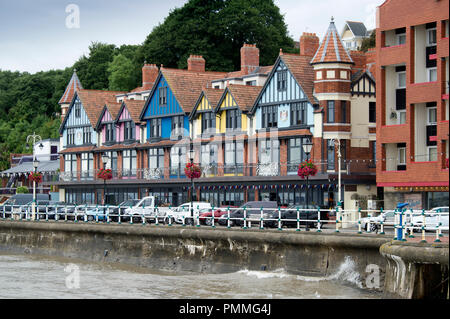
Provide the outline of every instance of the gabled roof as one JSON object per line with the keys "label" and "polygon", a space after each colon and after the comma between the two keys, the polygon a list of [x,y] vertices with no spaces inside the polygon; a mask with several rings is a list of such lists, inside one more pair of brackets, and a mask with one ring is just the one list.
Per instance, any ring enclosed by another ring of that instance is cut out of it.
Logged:
{"label": "gabled roof", "polygon": [[256,99],[255,98],[254,104],[250,110],[249,109],[250,113],[254,113],[256,109],[258,100],[264,92],[270,82],[270,80],[274,75],[280,63],[283,62],[286,66],[292,75],[295,79],[297,83],[303,91],[311,104],[318,104],[317,100],[313,94],[314,84],[314,71],[313,67],[310,63],[311,57],[294,54],[281,53],[273,67],[268,79],[265,83]]}
{"label": "gabled roof", "polygon": [[124,108],[126,107],[130,115],[130,116],[134,123],[140,123],[140,115],[145,105],[146,101],[144,100],[126,100],[122,102],[120,109],[116,117],[116,122],[118,122],[121,114],[122,114]]}
{"label": "gabled roof", "polygon": [[181,69],[174,69],[161,67],[157,78],[151,92],[141,113],[140,119],[142,119],[149,104],[156,90],[158,81],[159,82],[162,76],[164,77],[184,113],[191,113],[198,98],[201,92],[204,87],[210,86],[211,81],[222,78],[227,74],[223,72],[198,72]]}
{"label": "gabled roof", "polygon": [[311,64],[324,63],[347,63],[352,64],[354,63],[349,54],[345,48],[335,26],[333,18],[332,19],[328,29],[315,55],[311,61]]}
{"label": "gabled roof", "polygon": [[359,71],[352,75],[351,80],[352,84],[353,84],[361,80],[361,78],[365,77],[375,85],[376,83],[376,82],[370,71],[366,70],[362,71]]}
{"label": "gabled roof", "polygon": [[201,102],[204,96],[211,106],[211,110],[214,111],[221,98],[224,91],[223,89],[207,88],[203,88],[203,89],[192,111],[189,116],[189,118],[191,121],[194,117]]}
{"label": "gabled roof", "polygon": [[97,130],[99,129],[102,122],[102,119],[106,111],[108,111],[111,116],[113,122],[115,120],[121,107],[121,104],[114,101],[107,101],[104,106],[99,116],[96,124],[96,128]]}
{"label": "gabled roof", "polygon": [[234,84],[230,84],[223,93],[221,98],[216,107],[215,113],[219,111],[220,106],[228,93],[230,93],[239,108],[242,112],[246,112],[250,111],[254,104],[261,91],[262,86],[251,86]]}
{"label": "gabled roof", "polygon": [[355,37],[366,37],[367,35],[367,30],[363,22],[346,21],[346,24]]}
{"label": "gabled roof", "polygon": [[73,97],[67,113],[61,125],[60,129],[60,133],[62,133],[62,130],[66,123],[77,96],[78,96],[81,102],[89,120],[92,127],[95,129],[97,123],[101,114],[106,103],[116,103],[115,95],[125,93],[120,91],[112,91],[90,90],[80,90],[75,93]]}
{"label": "gabled roof", "polygon": [[78,90],[82,90],[83,88],[79,79],[76,73],[76,69],[74,69],[74,72],[69,83],[66,88],[64,93],[61,98],[59,102],[59,104],[64,104],[69,103],[71,102],[74,95]]}
{"label": "gabled roof", "polygon": [[222,80],[234,78],[239,78],[244,76],[248,76],[260,74],[269,74],[273,67],[274,66],[260,66],[256,68],[252,71],[253,72],[247,73],[243,70],[230,72],[226,74],[226,75]]}

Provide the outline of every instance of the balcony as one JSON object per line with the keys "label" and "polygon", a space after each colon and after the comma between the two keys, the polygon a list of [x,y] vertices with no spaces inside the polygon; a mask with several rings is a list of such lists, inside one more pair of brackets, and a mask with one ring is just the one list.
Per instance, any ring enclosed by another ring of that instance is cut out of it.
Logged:
{"label": "balcony", "polygon": [[399,45],[386,47],[381,48],[380,61],[380,65],[383,66],[399,64],[402,64],[407,62],[408,52],[407,48],[405,44],[401,44],[403,45]]}
{"label": "balcony", "polygon": [[408,104],[413,104],[424,103],[435,100],[440,100],[442,96],[441,92],[440,85],[437,81],[433,82],[426,82],[409,84],[407,87],[407,94]]}

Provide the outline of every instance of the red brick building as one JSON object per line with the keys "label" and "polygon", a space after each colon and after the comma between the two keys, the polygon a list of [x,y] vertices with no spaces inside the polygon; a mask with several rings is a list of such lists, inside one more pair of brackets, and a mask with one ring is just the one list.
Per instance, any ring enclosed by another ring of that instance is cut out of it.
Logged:
{"label": "red brick building", "polygon": [[376,120],[377,126],[377,185],[384,188],[384,206],[389,209],[398,202],[409,202],[412,208],[429,208],[439,206],[448,206],[449,194],[449,173],[446,163],[449,153],[449,103],[448,99],[449,67],[449,1],[409,0],[386,0],[377,10],[376,50],[377,108]]}

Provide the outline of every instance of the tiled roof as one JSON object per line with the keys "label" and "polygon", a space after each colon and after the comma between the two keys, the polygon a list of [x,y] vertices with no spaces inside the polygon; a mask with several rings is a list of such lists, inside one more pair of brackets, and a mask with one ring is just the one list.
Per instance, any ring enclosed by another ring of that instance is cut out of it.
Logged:
{"label": "tiled roof", "polygon": [[346,50],[338,33],[333,20],[332,20],[326,33],[324,38],[311,62],[312,64],[321,63],[354,63],[350,56]]}
{"label": "tiled roof", "polygon": [[96,147],[94,146],[85,146],[81,147],[74,147],[65,149],[59,152],[60,154],[64,154],[77,153],[93,151]]}
{"label": "tiled roof", "polygon": [[196,72],[184,70],[164,68],[162,66],[161,72],[168,83],[179,104],[185,113],[190,113],[193,109],[204,87],[210,86],[211,81],[222,78],[226,75],[226,73],[216,72]]}
{"label": "tiled roof", "polygon": [[205,88],[204,87],[203,92],[204,94],[210,104],[213,110],[214,109],[217,107],[217,106],[222,96],[224,91],[223,89]]}
{"label": "tiled roof", "polygon": [[314,84],[314,70],[310,62],[311,57],[298,55],[299,54],[289,54],[283,53],[280,57],[285,64],[289,69],[291,73],[297,81],[307,96],[310,102],[313,104],[317,102],[313,94]]}
{"label": "tiled roof", "polygon": [[92,126],[95,127],[98,121],[104,106],[108,104],[112,105],[116,103],[115,95],[119,94],[123,94],[125,92],[115,91],[87,90],[81,90],[77,92],[77,93],[82,103],[84,109]]}
{"label": "tiled roof", "polygon": [[[312,133],[307,129],[298,129],[296,130],[286,130],[282,131],[282,130],[278,131],[274,136],[275,137],[281,138],[285,137],[302,136],[312,136]],[[269,132],[258,132],[250,137],[249,139],[254,140],[252,139],[270,138],[273,133]]]}
{"label": "tiled roof", "polygon": [[121,107],[121,103],[117,103],[114,101],[107,101],[105,104],[105,105],[109,112],[113,120],[117,117],[118,114]]}
{"label": "tiled roof", "polygon": [[74,72],[69,83],[66,88],[64,93],[59,102],[59,104],[62,104],[71,103],[71,102],[76,91],[80,90],[84,89],[83,88],[79,79],[76,73],[75,69]]}
{"label": "tiled roof", "polygon": [[271,71],[273,67],[273,65],[271,66],[261,66],[256,68],[250,73],[246,73],[245,70],[235,71],[227,73],[223,80],[228,79],[235,78],[239,78],[244,76],[260,74],[269,74]]}
{"label": "tiled roof", "polygon": [[137,143],[133,143],[131,144],[116,144],[108,146],[103,145],[94,149],[94,151],[108,151],[115,150],[130,149],[134,149],[141,144]]}
{"label": "tiled roof", "polygon": [[[140,115],[144,107],[146,101],[144,100],[125,100],[123,103],[126,107],[129,113],[131,118],[134,122],[135,123],[140,123]],[[119,114],[116,116],[118,117],[121,115]]]}
{"label": "tiled roof", "polygon": [[241,111],[247,112],[252,108],[263,86],[249,86],[245,85],[229,84],[228,89],[238,105]]}

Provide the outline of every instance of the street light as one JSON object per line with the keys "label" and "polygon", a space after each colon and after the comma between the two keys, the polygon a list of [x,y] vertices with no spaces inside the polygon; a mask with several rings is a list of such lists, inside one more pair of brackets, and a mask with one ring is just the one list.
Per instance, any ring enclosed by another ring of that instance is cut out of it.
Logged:
{"label": "street light", "polygon": [[[306,155],[306,160],[308,160],[310,154],[312,149],[313,145],[310,140],[307,140],[307,141],[303,143],[303,150]],[[309,176],[310,175],[306,176],[306,200],[306,219],[309,220],[309,213],[308,209],[309,201]],[[306,226],[305,230],[308,231],[309,231],[308,222],[306,222]]]}
{"label": "street light", "polygon": [[[36,159],[35,150],[34,152],[34,147],[37,143],[42,141],[42,138],[34,133],[31,135],[27,136],[27,140],[26,141],[27,145],[32,142],[33,148],[32,153],[33,151],[33,172],[36,173],[39,163]],[[36,183],[33,179],[33,192],[32,213],[32,217],[33,221],[35,219],[36,207]],[[40,143],[39,147],[42,151],[43,146],[43,145],[44,144]]]}
{"label": "street light", "polygon": [[[193,225],[194,223],[194,213],[193,211],[194,199],[193,195],[194,191],[194,180],[192,174],[191,177],[191,186],[190,199],[191,197],[190,212],[191,218],[189,222],[189,224]],[[193,149],[189,151],[189,157],[191,165],[193,164],[195,156],[195,152]]]}
{"label": "street light", "polygon": [[[342,158],[341,151],[341,146],[340,139],[335,138],[337,139],[332,139],[332,141],[337,148],[338,150],[338,202],[337,206],[341,208],[339,209],[342,209],[341,192],[341,156]],[[340,217],[337,213],[336,215],[336,221],[337,223]],[[341,227],[343,226],[341,225],[340,225]]]}
{"label": "street light", "polygon": [[[106,169],[106,166],[110,158],[109,157],[106,153],[103,153],[102,156],[103,168]],[[103,205],[103,213],[105,214],[106,195],[106,179],[104,179],[104,188]]]}

